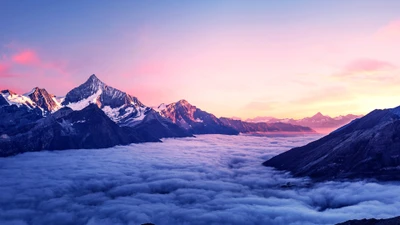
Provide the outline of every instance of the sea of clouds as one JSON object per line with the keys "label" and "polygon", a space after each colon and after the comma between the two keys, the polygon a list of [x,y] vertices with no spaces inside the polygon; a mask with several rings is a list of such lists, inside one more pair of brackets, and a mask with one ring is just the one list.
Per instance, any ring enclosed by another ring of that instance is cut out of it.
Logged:
{"label": "sea of clouds", "polygon": [[301,146],[319,137],[317,136],[291,137],[271,137],[204,135],[196,138],[167,139],[162,143],[149,143],[95,150],[74,150],[27,153],[7,158],[0,158],[0,224],[33,224],[38,225],[55,224],[59,225],[68,224],[130,224],[134,225],[151,222],[157,225],[170,224],[174,225],[187,224],[333,224],[350,219],[365,218],[386,218],[400,215],[400,183],[382,183],[362,181],[352,182],[336,182],[314,183],[305,178],[292,178],[289,173],[279,172],[260,164],[275,155],[296,146]]}

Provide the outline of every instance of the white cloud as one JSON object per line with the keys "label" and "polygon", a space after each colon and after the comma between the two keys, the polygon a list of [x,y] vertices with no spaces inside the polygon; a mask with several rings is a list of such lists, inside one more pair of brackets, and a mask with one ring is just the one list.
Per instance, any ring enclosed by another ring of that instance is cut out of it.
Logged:
{"label": "white cloud", "polygon": [[[0,224],[138,224],[149,222],[159,225],[170,224],[332,224],[350,219],[376,217],[382,218],[396,216],[400,207],[400,184],[392,183],[377,183],[364,181],[312,183],[309,179],[293,178],[287,173],[279,172],[261,165],[263,161],[292,147],[302,145],[316,138],[311,136],[305,137],[265,137],[206,135],[196,138],[168,139],[161,143],[150,143],[96,150],[77,150],[27,153],[7,158],[0,158]],[[284,187],[289,183],[295,187]]]}

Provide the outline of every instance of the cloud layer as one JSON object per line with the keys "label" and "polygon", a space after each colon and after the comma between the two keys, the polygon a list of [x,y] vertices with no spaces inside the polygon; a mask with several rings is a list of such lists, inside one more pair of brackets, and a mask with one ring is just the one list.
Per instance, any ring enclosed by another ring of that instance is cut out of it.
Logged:
{"label": "cloud layer", "polygon": [[306,179],[293,178],[289,174],[275,171],[270,168],[263,167],[261,163],[273,156],[292,147],[302,145],[314,139],[318,136],[296,137],[263,137],[207,135],[196,138],[168,139],[161,143],[150,143],[96,150],[76,150],[29,153],[7,158],[0,158],[0,224],[133,224],[151,222],[158,225],[171,224],[332,224],[350,219],[369,217],[387,217],[396,216],[400,207],[400,184],[365,182],[331,182],[315,184]]}

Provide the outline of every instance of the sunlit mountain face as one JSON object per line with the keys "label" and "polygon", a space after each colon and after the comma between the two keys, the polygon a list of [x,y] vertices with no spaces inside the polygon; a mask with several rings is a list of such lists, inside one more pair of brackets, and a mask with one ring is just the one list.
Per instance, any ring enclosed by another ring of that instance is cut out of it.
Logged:
{"label": "sunlit mountain face", "polygon": [[0,7],[0,225],[64,225],[153,224],[157,225],[218,224],[251,224],[296,225],[302,224],[385,225],[399,224],[400,138],[400,0],[382,0],[319,1],[315,0],[281,1],[231,0],[177,1],[114,1],[98,0],[51,2],[47,0],[27,1],[2,0]]}

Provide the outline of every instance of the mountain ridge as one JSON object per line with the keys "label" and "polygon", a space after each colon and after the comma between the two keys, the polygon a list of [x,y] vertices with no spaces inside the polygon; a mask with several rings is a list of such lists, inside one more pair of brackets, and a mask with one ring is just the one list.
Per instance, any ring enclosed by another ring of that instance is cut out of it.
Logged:
{"label": "mountain ridge", "polygon": [[273,167],[279,170],[284,170],[289,171],[296,176],[308,176],[316,180],[357,179],[400,180],[400,157],[399,153],[400,145],[400,106],[395,108],[381,109],[374,110],[362,117],[354,120],[350,123],[332,132],[328,135],[322,138],[301,147],[294,148],[274,157],[263,163],[263,165]]}
{"label": "mountain ridge", "polygon": [[[163,104],[155,108],[148,107],[133,96],[110,86],[101,81],[94,73],[85,82],[70,90],[63,99],[49,93],[43,88],[35,87],[31,91],[21,95],[9,90],[0,91],[0,134],[0,157],[28,151],[35,151],[74,148],[100,148],[139,142],[158,141],[163,138],[188,137],[198,134],[218,134],[235,135],[239,134],[239,129],[224,123],[221,119],[212,114],[200,109],[183,99],[170,104]],[[274,132],[282,130],[291,131],[297,126],[280,124],[281,128],[272,129],[268,130]],[[87,119],[91,111],[93,117],[98,119],[98,125]],[[97,137],[101,139],[100,143],[96,143],[92,137]]]}

